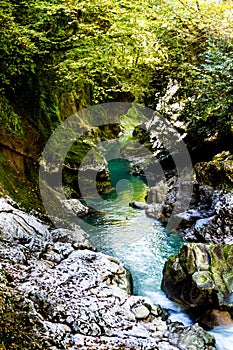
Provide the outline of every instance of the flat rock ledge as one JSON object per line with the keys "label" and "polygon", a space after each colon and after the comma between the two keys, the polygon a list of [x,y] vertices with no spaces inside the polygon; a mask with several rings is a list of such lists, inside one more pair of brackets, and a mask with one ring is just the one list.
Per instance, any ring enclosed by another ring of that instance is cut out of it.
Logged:
{"label": "flat rock ledge", "polygon": [[3,349],[81,349],[93,350],[100,349],[106,350],[117,349],[145,349],[174,350],[178,349],[195,350],[210,350],[215,349],[215,342],[214,338],[197,325],[186,327],[179,323],[173,323],[167,319],[167,313],[158,306],[154,305],[148,298],[129,295],[130,283],[125,268],[117,259],[92,250],[86,233],[79,229],[74,230],[52,229],[33,216],[22,211],[10,199],[0,198],[0,343]]}

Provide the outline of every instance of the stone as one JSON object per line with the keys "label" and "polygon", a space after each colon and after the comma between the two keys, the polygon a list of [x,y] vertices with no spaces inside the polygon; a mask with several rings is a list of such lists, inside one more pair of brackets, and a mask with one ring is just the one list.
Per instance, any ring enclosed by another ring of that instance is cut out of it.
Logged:
{"label": "stone", "polygon": [[91,246],[88,240],[88,237],[85,231],[81,230],[82,229],[75,227],[77,228],[73,230],[63,229],[55,229],[51,231],[50,231],[53,242],[69,243],[75,248],[91,248]]}
{"label": "stone", "polygon": [[[156,219],[160,221],[165,224],[167,224],[173,215],[173,217],[176,223],[175,227],[172,229],[180,229],[187,225],[188,218],[193,221],[195,221],[195,216],[197,215],[194,210],[196,210],[192,202],[196,201],[195,187],[192,181],[188,181],[184,180],[179,183],[174,185],[177,181],[171,179],[168,181],[169,185],[164,185],[164,189],[160,189],[161,193],[157,196],[156,188],[151,188],[148,196],[150,205],[146,210],[147,215]],[[202,219],[202,214],[198,212],[198,217]],[[191,215],[190,209],[193,209],[193,215]],[[189,209],[189,215],[186,213]]]}
{"label": "stone", "polygon": [[215,285],[214,281],[211,277],[209,273],[206,271],[197,271],[192,275],[192,279],[195,284],[201,289],[210,290],[210,289],[214,289]]}
{"label": "stone", "polygon": [[164,215],[164,205],[159,203],[152,203],[154,204],[150,204],[146,209],[146,215],[149,217],[154,218],[154,219],[159,221],[163,223],[167,223],[167,217],[165,213]]}
{"label": "stone", "polygon": [[150,312],[146,306],[142,305],[141,305],[139,306],[138,306],[132,309],[132,310],[134,314],[136,319],[146,319],[150,314]]}
{"label": "stone", "polygon": [[62,203],[67,210],[71,211],[78,216],[88,215],[87,214],[89,213],[90,209],[86,206],[83,205],[80,201],[81,200],[75,199],[66,199],[68,200],[63,200]]}
{"label": "stone", "polygon": [[[185,307],[187,311],[191,312],[195,320],[202,319],[203,315],[206,323],[207,315],[214,316],[209,312],[214,309],[227,311],[231,316],[233,313],[233,274],[232,270],[233,256],[233,246],[225,244],[218,245],[211,243],[207,244],[197,243],[186,244],[180,249],[179,253],[170,257],[166,263],[163,272],[162,288],[170,299],[177,302]],[[221,322],[219,316],[218,320]],[[216,323],[217,324],[217,316]]]}
{"label": "stone", "polygon": [[223,152],[220,154],[215,156],[211,161],[198,163],[195,166],[196,179],[200,183],[212,186],[216,188],[219,187],[223,188],[226,187],[231,187],[232,189],[233,183],[233,163],[232,156],[230,156],[230,153]]}
{"label": "stone", "polygon": [[194,223],[192,224],[190,228],[186,228],[184,232],[186,239],[190,238],[195,240],[195,239],[203,242],[224,243],[228,244],[233,243],[233,192],[223,193],[214,191],[211,197],[211,206],[210,204],[209,209],[204,212],[207,217],[199,219]]}
{"label": "stone", "polygon": [[[225,192],[218,190],[214,190],[212,187],[195,183],[193,185],[185,182],[170,188],[165,199],[164,203],[152,202],[146,209],[146,215],[160,221],[166,225],[173,215],[174,219],[177,219],[177,223],[176,230],[183,231],[185,240],[189,241],[221,243],[225,243],[228,244],[233,242],[233,191]],[[193,192],[190,198],[178,198],[180,197],[179,193],[185,192],[185,186],[193,186]],[[182,210],[186,201],[190,201],[190,203],[186,210]],[[147,197],[152,198],[153,192],[151,188],[152,194]]]}
{"label": "stone", "polygon": [[214,349],[215,345],[215,344],[214,340],[210,334],[206,333],[206,337],[204,338],[202,337],[203,331],[201,327],[196,324],[195,324],[191,327],[187,327],[185,328],[181,325],[177,324],[175,330],[173,325],[172,324],[170,328],[170,332],[169,336],[171,340],[171,344],[180,348],[178,349],[193,350],[201,350],[205,347],[205,343],[208,342],[209,346],[209,349]]}
{"label": "stone", "polygon": [[[129,275],[122,263],[116,258],[91,250],[87,235],[80,229],[71,230],[59,228],[55,229],[46,225],[35,217],[24,212],[12,204],[9,200],[0,198],[0,255],[1,259],[0,272],[0,344],[5,348],[16,348],[16,343],[23,349],[74,349],[81,348],[85,350],[110,349],[160,349],[160,342],[163,349],[176,350],[180,349],[178,340],[175,346],[172,336],[177,330],[177,326],[172,324],[165,316],[165,312],[158,306],[153,305],[152,301],[145,297],[129,295],[130,285]],[[182,332],[192,335],[194,344],[201,342],[203,350],[212,350],[213,338],[209,338],[205,331],[195,333],[191,327],[182,326]],[[230,275],[225,274],[225,279],[230,284]]]}
{"label": "stone", "polygon": [[233,324],[233,320],[230,313],[229,312],[224,310],[212,309],[213,310],[208,310],[202,317],[200,321],[201,326],[205,329],[207,329],[209,330],[217,326],[228,326]]}
{"label": "stone", "polygon": [[148,208],[148,205],[146,203],[133,201],[134,202],[131,202],[130,201],[129,206],[131,206],[132,208],[139,209],[143,210]]}
{"label": "stone", "polygon": [[179,213],[178,216],[179,217],[184,221],[188,223],[189,224],[195,222],[197,220],[202,218],[202,214],[197,210],[193,209],[189,209],[191,210],[188,210],[182,213]]}
{"label": "stone", "polygon": [[162,203],[165,201],[167,193],[168,193],[169,187],[168,183],[163,181],[160,181],[157,185],[152,187],[149,189],[148,198],[148,202],[151,203]]}

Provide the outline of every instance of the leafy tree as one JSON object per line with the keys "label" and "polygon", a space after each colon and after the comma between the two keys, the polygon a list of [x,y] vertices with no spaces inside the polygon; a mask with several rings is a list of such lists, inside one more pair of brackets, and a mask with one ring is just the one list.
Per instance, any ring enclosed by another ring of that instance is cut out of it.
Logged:
{"label": "leafy tree", "polygon": [[[162,10],[164,14],[160,20],[162,25],[158,29],[158,37],[167,56],[167,63],[163,64],[162,70],[166,80],[164,87],[156,93],[157,99],[149,100],[153,108],[160,108],[160,112],[173,121],[178,120],[182,122],[184,131],[188,132],[187,140],[191,149],[196,149],[200,158],[200,149],[206,142],[213,142],[216,148],[215,152],[225,147],[227,143],[232,143],[232,95],[233,33],[231,24],[232,8],[230,1],[212,1],[208,2],[202,1],[169,1],[170,11],[166,8]],[[174,93],[169,95],[172,86],[176,89]]]}
{"label": "leafy tree", "polygon": [[[185,106],[180,114],[181,119],[189,122],[198,119],[206,119],[214,113],[222,116],[227,114],[231,107],[230,94],[232,56],[231,1],[157,0],[140,0],[134,2],[127,0],[94,0],[90,1],[62,0],[45,1],[47,0],[25,1],[1,0],[0,17],[2,25],[0,31],[0,56],[1,62],[0,73],[2,98],[7,99],[17,115],[30,116],[32,123],[42,131],[46,138],[61,120],[60,103],[63,95],[72,96],[78,108],[106,101],[135,101],[154,108],[167,92],[167,87],[175,82],[178,87],[177,92],[166,103],[164,114],[169,116],[168,109],[175,103]],[[224,90],[224,107],[216,108],[216,95]],[[219,68],[223,72],[218,75]]]}

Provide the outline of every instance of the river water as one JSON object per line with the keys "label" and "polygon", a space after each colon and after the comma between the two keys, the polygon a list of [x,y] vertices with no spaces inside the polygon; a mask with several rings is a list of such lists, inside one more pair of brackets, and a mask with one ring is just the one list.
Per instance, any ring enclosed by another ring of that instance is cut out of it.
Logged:
{"label": "river water", "polygon": [[[85,219],[88,224],[88,231],[91,243],[100,251],[118,258],[132,274],[133,284],[133,291],[135,295],[142,295],[150,297],[154,302],[168,309],[172,310],[172,317],[180,313],[180,309],[176,304],[169,301],[161,290],[162,271],[165,262],[170,255],[178,252],[183,243],[182,237],[176,233],[167,233],[165,228],[158,222],[146,216],[144,210],[133,209],[128,202],[135,201],[145,202],[145,197],[147,193],[147,186],[146,182],[143,178],[132,176],[130,172],[129,162],[124,159],[113,159],[109,164],[112,185],[115,187],[115,190],[105,195],[92,198],[85,198],[86,203],[90,206],[100,211],[100,213]],[[177,319],[183,318],[187,325],[191,323],[188,317],[182,313]]]}
{"label": "river water", "polygon": [[[178,252],[183,243],[182,237],[176,233],[167,233],[165,228],[158,222],[146,216],[143,210],[134,209],[129,206],[129,202],[134,201],[138,201],[143,202],[147,191],[147,185],[144,179],[139,177],[135,177],[130,174],[130,169],[128,161],[124,159],[114,159],[109,162],[109,168],[111,175],[111,181],[116,190],[105,195],[94,198],[85,198],[86,203],[99,211],[100,213],[85,219],[92,244],[100,251],[118,258],[132,274],[134,294],[146,296],[150,298],[155,304],[159,304],[164,308],[168,309],[171,321],[181,321],[186,325],[193,324],[190,319],[182,310],[178,305],[168,300],[160,288],[164,263],[169,256]],[[233,327],[218,327],[211,332],[216,338],[218,350],[228,350],[232,349],[232,341]]]}

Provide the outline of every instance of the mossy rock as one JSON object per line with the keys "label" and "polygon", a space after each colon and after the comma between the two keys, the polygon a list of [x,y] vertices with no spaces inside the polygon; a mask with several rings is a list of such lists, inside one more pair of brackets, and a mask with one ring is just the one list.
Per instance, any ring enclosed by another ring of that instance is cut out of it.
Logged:
{"label": "mossy rock", "polygon": [[196,178],[197,182],[215,187],[216,188],[227,188],[228,190],[233,188],[233,161],[232,156],[229,151],[225,151],[215,156],[214,156],[212,160],[208,162],[201,162],[196,164],[195,167]]}
{"label": "mossy rock", "polygon": [[35,210],[43,215],[44,211],[41,201],[39,192],[38,181],[38,168],[30,159],[25,159],[25,163],[27,171],[27,176],[13,169],[10,165],[6,159],[0,159],[0,195],[2,196],[9,195],[18,205],[27,210]]}
{"label": "mossy rock", "polygon": [[233,317],[233,273],[232,269],[233,259],[233,245],[221,244],[212,244],[193,243],[186,244],[180,249],[179,253],[170,257],[166,262],[163,273],[162,288],[166,294],[170,299],[183,305],[189,310],[200,310],[200,313],[213,309],[222,310],[227,310]]}

